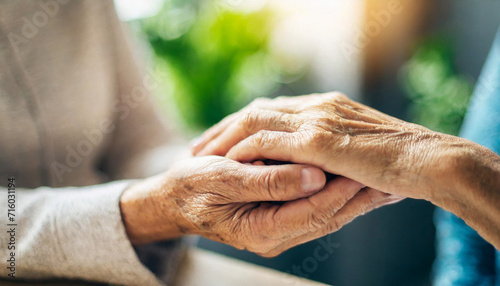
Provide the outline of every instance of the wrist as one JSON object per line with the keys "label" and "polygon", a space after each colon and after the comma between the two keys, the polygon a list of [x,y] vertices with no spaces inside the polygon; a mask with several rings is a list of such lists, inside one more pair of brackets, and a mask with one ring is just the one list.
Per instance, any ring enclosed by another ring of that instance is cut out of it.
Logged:
{"label": "wrist", "polygon": [[430,201],[439,206],[458,215],[461,219],[473,208],[481,208],[489,204],[484,199],[496,199],[497,195],[495,190],[498,189],[500,176],[500,164],[499,157],[491,151],[484,147],[465,139],[453,137],[455,139],[450,143],[446,144],[445,148],[438,161],[442,162],[442,166],[434,174],[434,179],[431,184],[435,186],[431,192]]}
{"label": "wrist", "polygon": [[120,206],[123,222],[130,240],[134,244],[142,244],[162,240],[173,239],[190,233],[190,228],[185,227],[179,215],[179,209],[171,196],[171,183],[164,174],[138,181],[130,185],[123,193],[120,199]]}
{"label": "wrist", "polygon": [[462,219],[480,235],[498,249],[500,249],[500,208],[498,207],[500,204],[500,157],[486,148],[466,140],[461,152],[456,153],[449,161],[448,166],[451,177],[443,179],[443,184],[448,183],[448,188],[442,188],[443,192],[437,195],[433,198],[435,204],[453,213]]}

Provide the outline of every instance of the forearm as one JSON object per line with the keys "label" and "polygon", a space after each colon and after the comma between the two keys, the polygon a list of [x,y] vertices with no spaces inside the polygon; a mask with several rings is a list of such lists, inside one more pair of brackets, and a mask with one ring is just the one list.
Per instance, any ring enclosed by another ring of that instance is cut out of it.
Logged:
{"label": "forearm", "polygon": [[484,238],[498,249],[500,249],[500,157],[486,148],[464,139],[461,139],[450,146],[445,152],[443,162],[445,166],[442,170],[446,172],[436,172],[436,181],[433,183],[438,187],[433,190],[433,196],[430,200],[435,204],[455,214],[461,218]]}

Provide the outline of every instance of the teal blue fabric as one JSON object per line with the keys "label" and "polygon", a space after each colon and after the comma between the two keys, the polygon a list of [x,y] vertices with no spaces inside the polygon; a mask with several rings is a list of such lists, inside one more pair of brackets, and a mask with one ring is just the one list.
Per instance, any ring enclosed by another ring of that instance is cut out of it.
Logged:
{"label": "teal blue fabric", "polygon": [[[437,252],[436,260],[434,264],[434,285],[438,286],[457,285],[485,286],[494,285],[500,285],[500,253],[494,247],[479,236],[476,231],[467,226],[461,219],[446,211],[438,209],[435,214]],[[460,134],[463,137],[487,147],[500,155],[500,29],[477,85]]]}

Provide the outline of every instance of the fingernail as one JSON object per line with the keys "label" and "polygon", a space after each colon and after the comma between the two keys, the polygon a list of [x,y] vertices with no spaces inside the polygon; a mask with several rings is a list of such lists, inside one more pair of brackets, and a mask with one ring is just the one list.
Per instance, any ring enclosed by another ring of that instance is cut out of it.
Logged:
{"label": "fingernail", "polygon": [[309,167],[307,168],[302,169],[301,174],[301,188],[304,192],[308,193],[320,190],[324,185],[325,183],[325,177],[324,172],[316,168],[311,168]]}

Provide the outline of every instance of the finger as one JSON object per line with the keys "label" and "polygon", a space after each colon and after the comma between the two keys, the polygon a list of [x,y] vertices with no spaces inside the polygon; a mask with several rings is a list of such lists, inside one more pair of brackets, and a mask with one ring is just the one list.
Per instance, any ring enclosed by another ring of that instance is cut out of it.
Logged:
{"label": "finger", "polygon": [[192,154],[195,155],[201,150],[202,150],[207,143],[214,138],[224,131],[228,126],[232,124],[234,120],[238,115],[240,113],[235,113],[226,117],[218,123],[207,130],[194,142],[192,143],[191,150]]}
{"label": "finger", "polygon": [[308,233],[314,232],[324,228],[341,208],[365,186],[348,178],[340,177],[328,183],[324,189],[309,197],[290,202],[287,202],[280,207],[273,216],[276,226],[276,234],[287,237],[293,237]]}
{"label": "finger", "polygon": [[370,188],[365,188],[360,192],[351,200],[344,205],[323,231],[323,235],[325,235],[338,230],[343,226],[356,218],[382,206],[400,201],[402,198],[395,198],[389,194]]}
{"label": "finger", "polygon": [[245,167],[243,172],[240,172],[240,179],[246,187],[242,192],[238,193],[239,199],[243,202],[281,201],[287,201],[294,200],[308,196],[322,189],[326,183],[326,177],[323,171],[318,168],[305,165],[291,164],[289,165],[259,166],[249,165],[241,165]]}
{"label": "finger", "polygon": [[339,230],[344,226],[359,216],[385,205],[392,204],[401,201],[403,197],[395,197],[380,192],[370,188],[365,188],[360,191],[341,208],[326,225],[326,226],[316,231],[303,234],[290,240],[284,242],[272,250],[261,255],[268,257],[273,257],[293,247],[313,240]]}
{"label": "finger", "polygon": [[271,110],[255,110],[249,109],[245,114],[240,117],[237,121],[230,125],[226,129],[210,139],[199,152],[196,153],[197,156],[214,155],[224,156],[232,147],[242,140],[256,133],[261,130],[267,130],[291,132],[296,130],[300,127],[293,115]]}
{"label": "finger", "polygon": [[310,159],[314,156],[309,156],[308,152],[300,146],[306,146],[308,141],[301,133],[297,132],[292,133],[263,130],[243,140],[229,150],[225,157],[241,162],[252,162],[256,160],[268,159],[298,163],[317,163]]}

